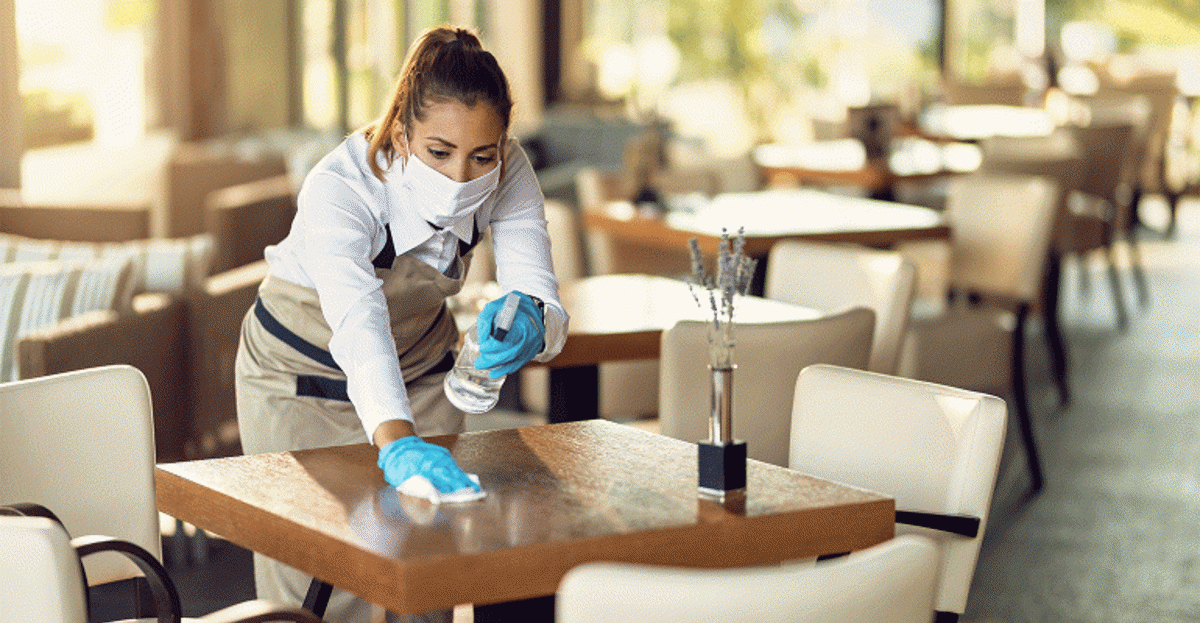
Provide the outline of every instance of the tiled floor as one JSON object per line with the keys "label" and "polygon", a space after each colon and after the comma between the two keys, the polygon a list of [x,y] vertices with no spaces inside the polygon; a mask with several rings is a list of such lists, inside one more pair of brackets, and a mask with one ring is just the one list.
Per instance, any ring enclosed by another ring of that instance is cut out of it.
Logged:
{"label": "tiled floor", "polygon": [[[1060,410],[1046,371],[1045,351],[1036,332],[1030,336],[1032,408],[1045,465],[1047,486],[1036,498],[1026,496],[1028,481],[1019,443],[1008,446],[964,622],[1019,622],[1200,621],[1200,201],[1192,200],[1181,211],[1181,226],[1176,240],[1148,239],[1144,245],[1152,299],[1147,309],[1135,309],[1128,332],[1116,331],[1109,292],[1099,264],[1089,266],[1091,292],[1080,293],[1078,269],[1069,266],[1064,277],[1064,326],[1070,348],[1072,403]],[[207,565],[174,568],[187,614],[203,613],[253,596],[249,556],[240,548],[214,540]],[[537,416],[501,412],[469,420],[471,430],[538,423]],[[1126,300],[1137,300],[1130,287]],[[470,619],[460,611],[457,621]]]}

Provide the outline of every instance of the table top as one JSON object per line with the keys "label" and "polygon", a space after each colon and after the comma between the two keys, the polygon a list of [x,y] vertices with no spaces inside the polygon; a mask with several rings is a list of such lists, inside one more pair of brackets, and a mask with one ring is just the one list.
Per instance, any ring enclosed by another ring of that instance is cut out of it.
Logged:
{"label": "table top", "polygon": [[[567,367],[622,360],[653,359],[659,356],[661,333],[680,320],[711,320],[711,312],[699,305],[687,283],[664,277],[628,274],[587,277],[564,285],[559,296],[570,317],[568,338],[561,353],[545,364],[550,367]],[[734,304],[736,323],[759,323],[814,319],[820,315],[817,310],[755,296],[738,296]],[[702,298],[705,291],[701,288],[696,291]]]}
{"label": "table top", "polygon": [[894,536],[894,499],[756,461],[749,461],[746,496],[722,504],[697,498],[697,445],[601,420],[429,438],[448,448],[465,471],[478,474],[488,497],[473,503],[439,506],[395,493],[375,465],[376,451],[368,444],[164,464],[156,468],[158,510],[302,570],[399,613],[419,612],[467,603],[485,604],[552,594],[566,571],[583,562],[605,560],[701,567],[745,566],[862,549]]}
{"label": "table top", "polygon": [[995,136],[1022,137],[1044,136],[1051,133],[1055,126],[1054,120],[1048,111],[1040,108],[1004,105],[936,105],[928,108],[920,114],[918,122],[921,132],[925,135],[966,141],[982,139]]}
{"label": "table top", "polygon": [[756,147],[753,153],[754,160],[768,181],[776,184],[785,183],[852,184],[873,192],[890,188],[900,181],[921,181],[968,173],[978,169],[981,159],[978,147],[972,144],[959,142],[936,142],[916,137],[893,139],[888,157],[868,158],[862,143],[856,139],[841,139],[799,144],[767,144]]}
{"label": "table top", "polygon": [[941,212],[923,207],[841,195],[810,189],[779,189],[740,193],[723,193],[704,203],[685,210],[671,210],[663,219],[641,218],[629,202],[617,201],[605,203],[603,211],[588,211],[583,214],[586,224],[629,242],[671,249],[686,249],[690,238],[696,237],[702,250],[707,255],[716,254],[722,229],[734,235],[741,226],[745,228],[745,254],[759,258],[765,257],[776,242],[786,239],[803,239],[832,242],[845,242],[884,247],[906,240],[950,237],[950,229]]}

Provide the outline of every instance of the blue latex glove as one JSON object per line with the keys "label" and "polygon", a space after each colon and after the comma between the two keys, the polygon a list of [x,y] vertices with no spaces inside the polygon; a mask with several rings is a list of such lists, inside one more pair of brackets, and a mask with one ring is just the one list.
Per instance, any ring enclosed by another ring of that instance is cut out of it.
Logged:
{"label": "blue latex glove", "polygon": [[503,296],[486,304],[478,317],[477,323],[480,345],[480,354],[475,361],[475,369],[490,369],[489,376],[494,379],[513,373],[529,362],[544,349],[545,328],[541,310],[529,295],[514,290],[520,299],[512,325],[503,340],[496,339],[491,332],[494,317],[503,305],[504,300]]}
{"label": "blue latex glove", "polygon": [[467,488],[479,491],[479,487],[462,471],[446,448],[426,442],[415,436],[407,436],[390,443],[380,449],[377,465],[384,472],[385,478],[390,485],[398,487],[412,476],[418,475],[426,477],[439,492],[448,493]]}

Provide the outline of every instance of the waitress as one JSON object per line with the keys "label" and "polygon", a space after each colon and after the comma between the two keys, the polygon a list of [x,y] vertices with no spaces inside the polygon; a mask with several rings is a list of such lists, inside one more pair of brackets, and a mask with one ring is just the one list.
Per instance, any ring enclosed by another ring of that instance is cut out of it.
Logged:
{"label": "waitress", "polygon": [[[514,372],[531,360],[546,361],[562,350],[568,318],[559,301],[541,191],[528,158],[508,133],[512,104],[507,80],[494,57],[469,30],[443,27],[426,31],[410,48],[393,94],[379,119],[353,134],[319,162],[307,176],[298,196],[298,210],[287,238],[265,252],[270,269],[243,324],[236,365],[237,408],[243,449],[252,454],[371,441],[379,450],[378,465],[388,483],[396,487],[413,475],[425,476],[442,493],[476,487],[444,448],[421,441],[420,436],[462,433],[465,417],[443,394],[443,377],[452,366],[459,333],[445,299],[459,292],[479,238],[491,228],[498,281],[505,292],[517,292],[521,299],[513,326],[501,342],[486,331],[502,300],[490,301],[480,314],[481,355],[476,367],[492,369],[492,376]],[[311,578],[274,560],[255,554],[255,576],[259,597],[287,603],[301,603]],[[327,612],[327,621],[369,621],[371,606],[350,594],[335,590]],[[437,612],[413,620],[449,620],[450,612]]]}

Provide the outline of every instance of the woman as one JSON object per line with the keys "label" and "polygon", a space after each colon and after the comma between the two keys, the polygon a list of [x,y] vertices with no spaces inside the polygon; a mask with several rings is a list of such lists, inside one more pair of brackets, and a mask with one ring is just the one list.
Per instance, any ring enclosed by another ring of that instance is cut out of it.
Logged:
{"label": "woman", "polygon": [[[244,320],[237,360],[237,407],[243,446],[247,454],[372,441],[379,450],[378,466],[393,487],[416,475],[427,477],[441,492],[475,487],[446,450],[417,437],[463,432],[464,414],[449,403],[442,389],[443,375],[451,368],[458,331],[445,299],[459,291],[478,239],[491,227],[498,280],[504,290],[518,292],[521,300],[513,327],[501,341],[486,330],[501,301],[490,302],[480,315],[481,356],[475,364],[495,376],[513,372],[533,359],[547,360],[562,350],[568,319],[558,299],[540,188],[526,155],[507,134],[512,106],[507,80],[495,59],[468,30],[442,27],[427,31],[412,45],[388,106],[377,120],[351,136],[319,162],[307,176],[298,196],[298,210],[287,238],[265,251],[270,270],[259,291],[259,299]],[[254,571],[260,597],[291,603],[301,602],[310,579],[295,570],[256,554]],[[365,621],[370,606],[348,594],[335,591],[326,619]]]}

